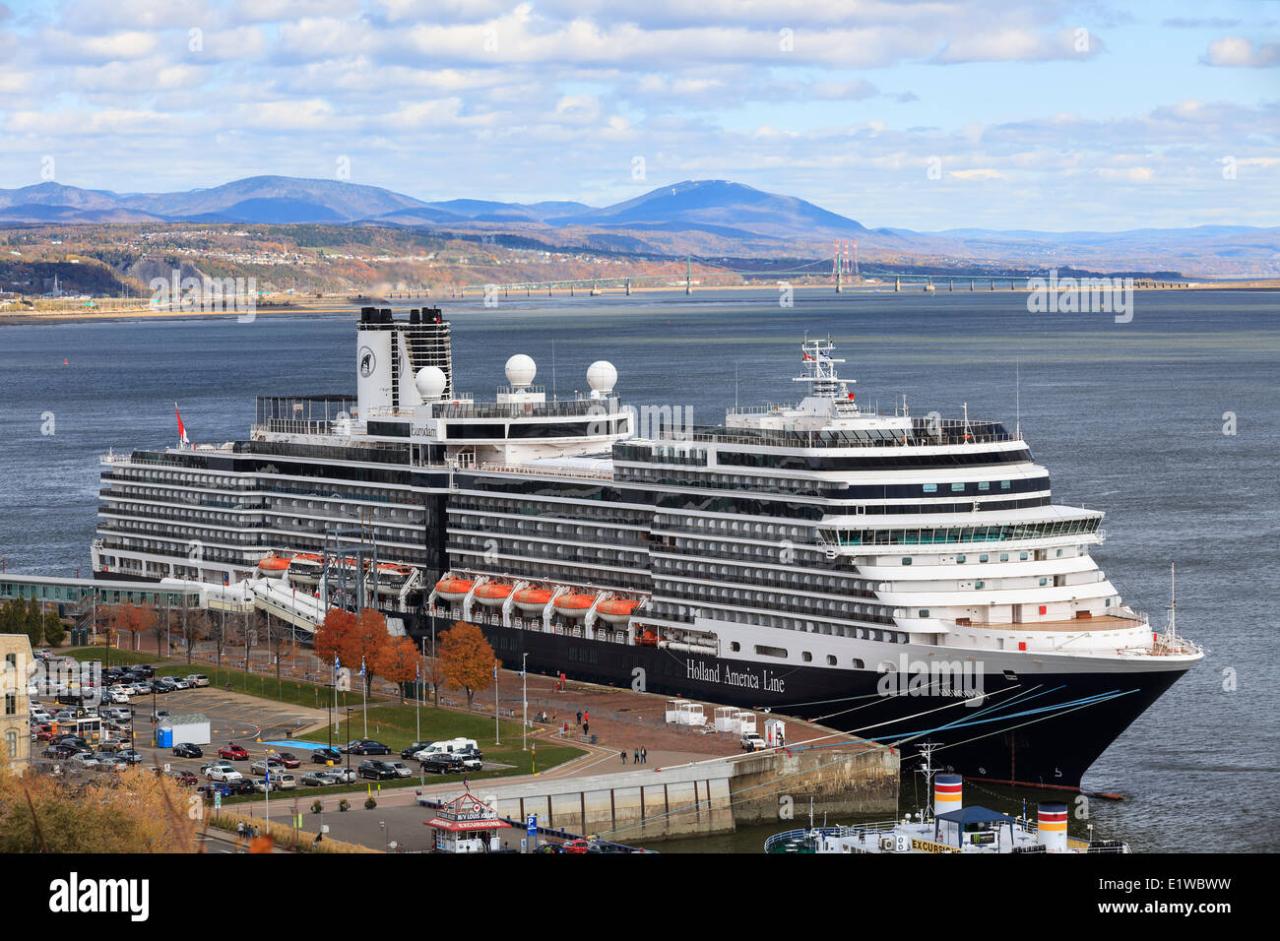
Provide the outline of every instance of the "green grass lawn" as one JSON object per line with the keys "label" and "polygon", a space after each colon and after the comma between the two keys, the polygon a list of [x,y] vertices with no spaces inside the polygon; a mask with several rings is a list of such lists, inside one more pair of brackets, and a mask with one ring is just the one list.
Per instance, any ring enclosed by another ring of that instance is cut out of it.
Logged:
{"label": "green grass lawn", "polygon": [[[486,761],[511,766],[501,769],[450,775],[426,774],[427,784],[456,781],[466,777],[468,781],[527,774],[534,770],[545,771],[583,754],[577,747],[530,740],[531,751],[521,751],[521,727],[518,722],[504,721],[500,723],[501,745],[496,745],[494,723],[491,718],[427,706],[420,708],[421,736],[417,735],[415,706],[409,704],[371,706],[368,715],[368,736],[390,746],[395,753],[387,760],[400,760],[398,752],[414,741],[463,737],[476,739]],[[352,808],[360,808],[366,795],[377,796],[381,790],[420,785],[422,778],[416,773],[413,777],[381,782],[364,781],[353,784],[315,788],[305,786],[271,795],[273,800],[298,800],[300,809],[308,809],[312,801],[333,794],[352,793]],[[332,741],[340,746],[353,739],[364,737],[364,724],[361,715],[353,711],[349,727],[344,717],[333,725]],[[328,726],[300,735],[301,740],[328,744]],[[224,804],[261,800],[261,796],[224,798]],[[299,777],[316,766],[305,764],[292,773]],[[356,768],[366,757],[353,755],[349,765]]]}

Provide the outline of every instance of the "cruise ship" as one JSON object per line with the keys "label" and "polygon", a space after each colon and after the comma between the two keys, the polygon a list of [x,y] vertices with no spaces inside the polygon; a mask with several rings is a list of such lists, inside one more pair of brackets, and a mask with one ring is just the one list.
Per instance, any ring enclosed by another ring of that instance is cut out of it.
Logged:
{"label": "cruise ship", "polygon": [[939,766],[977,778],[1071,788],[1110,743],[1203,655],[1199,647],[1127,606],[1091,555],[1102,538],[1102,512],[1052,503],[1049,472],[1035,461],[1020,433],[994,421],[871,411],[861,406],[829,339],[798,342],[797,403],[730,410],[721,426],[693,426],[677,410],[624,407],[617,394],[618,371],[605,360],[590,365],[588,395],[549,399],[530,357],[517,353],[506,361],[507,384],[488,402],[455,391],[449,324],[438,309],[364,309],[356,325],[356,394],[261,397],[248,440],[106,455],[94,571],[113,578],[277,581],[321,610],[332,604],[376,606],[415,639],[464,619],[481,627],[504,662],[539,672],[808,719],[912,755],[915,742],[935,741]]}

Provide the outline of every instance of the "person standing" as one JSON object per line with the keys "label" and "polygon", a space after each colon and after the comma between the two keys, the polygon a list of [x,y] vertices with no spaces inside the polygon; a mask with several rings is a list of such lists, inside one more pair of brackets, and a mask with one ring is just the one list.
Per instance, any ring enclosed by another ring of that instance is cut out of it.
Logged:
{"label": "person standing", "polygon": [[642,745],[640,749],[640,762],[643,764],[647,763],[647,748]]}
{"label": "person standing", "polygon": [[627,758],[625,750],[620,750],[620,757],[622,765],[625,766],[626,764],[626,758]]}

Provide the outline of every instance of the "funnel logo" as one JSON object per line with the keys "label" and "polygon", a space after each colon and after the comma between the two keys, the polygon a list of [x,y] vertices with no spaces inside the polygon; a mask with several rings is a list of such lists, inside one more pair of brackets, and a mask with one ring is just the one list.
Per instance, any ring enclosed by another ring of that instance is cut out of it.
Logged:
{"label": "funnel logo", "polygon": [[360,348],[359,357],[359,370],[361,377],[366,378],[370,377],[373,373],[376,366],[376,358],[372,350],[367,345]]}

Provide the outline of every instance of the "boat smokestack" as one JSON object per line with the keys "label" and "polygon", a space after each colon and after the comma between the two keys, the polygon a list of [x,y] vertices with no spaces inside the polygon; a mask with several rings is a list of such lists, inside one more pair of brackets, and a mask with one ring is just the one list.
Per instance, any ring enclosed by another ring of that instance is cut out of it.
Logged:
{"label": "boat smokestack", "polygon": [[1067,806],[1063,803],[1039,803],[1038,808],[1037,830],[1040,845],[1048,852],[1064,852],[1068,849],[1067,836]]}
{"label": "boat smokestack", "polygon": [[963,805],[962,793],[963,785],[963,779],[960,774],[937,774],[934,780],[934,816],[962,809]]}

